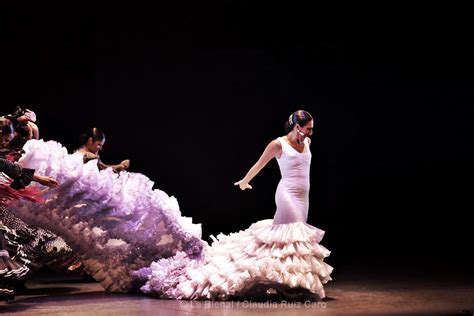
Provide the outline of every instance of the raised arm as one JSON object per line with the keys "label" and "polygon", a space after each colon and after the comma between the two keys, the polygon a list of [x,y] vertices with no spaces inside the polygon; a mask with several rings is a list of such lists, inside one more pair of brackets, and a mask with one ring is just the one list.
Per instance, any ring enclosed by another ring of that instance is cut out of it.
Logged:
{"label": "raised arm", "polygon": [[259,159],[251,168],[247,173],[243,179],[239,181],[234,183],[234,185],[238,185],[242,190],[248,189],[252,189],[252,187],[249,183],[267,164],[270,160],[276,157],[280,156],[282,148],[281,147],[281,143],[276,139],[267,145],[267,146]]}
{"label": "raised arm", "polygon": [[123,160],[120,164],[114,165],[108,165],[104,163],[99,159],[98,162],[98,166],[99,170],[103,170],[108,168],[112,168],[115,173],[125,170],[129,167],[130,162],[127,158],[127,160]]}

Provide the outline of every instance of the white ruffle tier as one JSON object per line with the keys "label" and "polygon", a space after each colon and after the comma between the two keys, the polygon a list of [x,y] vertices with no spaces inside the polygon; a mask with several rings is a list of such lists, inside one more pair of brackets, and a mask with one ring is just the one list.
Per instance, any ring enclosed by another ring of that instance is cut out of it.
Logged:
{"label": "white ruffle tier", "polygon": [[279,287],[306,290],[321,298],[325,297],[323,285],[331,279],[330,274],[334,268],[322,261],[331,253],[325,247],[319,244],[324,235],[324,231],[302,222],[296,222],[288,224],[272,225],[272,220],[263,220],[252,225],[246,230],[227,235],[219,234],[210,247],[205,249],[203,262],[191,262],[182,254],[153,263],[150,267],[148,281],[141,289],[146,293],[164,298],[191,299],[225,299],[230,296],[243,297],[249,297],[255,286],[264,285],[268,288]]}

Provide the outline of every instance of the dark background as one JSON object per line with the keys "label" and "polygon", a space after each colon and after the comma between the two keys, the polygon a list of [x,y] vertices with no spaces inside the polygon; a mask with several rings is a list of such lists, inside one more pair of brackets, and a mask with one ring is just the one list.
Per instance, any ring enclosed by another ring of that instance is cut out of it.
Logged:
{"label": "dark background", "polygon": [[361,255],[406,257],[419,256],[430,261],[472,263],[472,225],[468,215],[473,211],[474,49],[468,8],[359,7],[329,8],[290,3],[260,3],[229,1],[199,3],[195,2],[155,7],[96,7],[74,4],[59,7],[2,5],[1,72],[1,113],[9,113],[18,104],[36,111],[42,139],[57,140],[73,151],[77,137],[86,127],[100,127],[106,134],[107,140],[101,155],[105,163],[115,163],[127,158],[131,160],[131,171],[145,174],[155,182],[155,187],[177,197],[183,214],[203,224],[203,236],[240,230],[259,220],[272,217],[275,210],[274,193],[279,180],[278,164],[273,160],[252,182],[254,190],[241,192],[232,183],[242,178],[271,140],[283,134],[283,123],[294,110],[305,109],[315,116],[315,133],[313,137],[309,223],[327,231],[323,244],[333,251],[330,263],[337,266],[340,258]]}

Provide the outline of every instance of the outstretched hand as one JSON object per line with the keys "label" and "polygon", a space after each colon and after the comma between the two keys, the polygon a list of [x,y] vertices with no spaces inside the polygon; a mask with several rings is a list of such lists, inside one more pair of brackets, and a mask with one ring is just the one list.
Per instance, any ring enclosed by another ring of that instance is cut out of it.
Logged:
{"label": "outstretched hand", "polygon": [[50,177],[37,175],[34,175],[33,180],[45,186],[52,187],[54,187],[58,185],[58,183],[57,181]]}
{"label": "outstretched hand", "polygon": [[234,185],[238,185],[239,186],[241,190],[250,189],[252,189],[252,186],[242,180],[239,181],[234,183]]}
{"label": "outstretched hand", "polygon": [[123,166],[123,169],[127,169],[128,168],[130,164],[130,160],[128,159],[126,160],[124,160],[119,164]]}
{"label": "outstretched hand", "polygon": [[130,163],[130,160],[126,159],[128,160],[124,160],[119,164],[115,166],[113,166],[113,168],[115,172],[119,172],[125,170],[129,167]]}

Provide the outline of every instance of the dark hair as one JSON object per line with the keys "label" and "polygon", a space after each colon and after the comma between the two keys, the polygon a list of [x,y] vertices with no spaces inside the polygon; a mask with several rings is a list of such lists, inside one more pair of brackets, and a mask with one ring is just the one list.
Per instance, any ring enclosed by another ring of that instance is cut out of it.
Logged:
{"label": "dark hair", "polygon": [[0,117],[0,132],[3,134],[11,134],[14,132],[12,123],[11,122],[11,121],[6,118],[2,117]]}
{"label": "dark hair", "polygon": [[105,135],[102,131],[97,128],[90,128],[87,130],[79,136],[79,140],[80,146],[82,146],[86,144],[89,138],[92,138],[93,141],[104,141],[105,139]]}
{"label": "dark hair", "polygon": [[27,112],[19,106],[17,105],[14,112],[11,114],[6,115],[5,117],[9,119],[14,122],[21,116],[22,116]]}
{"label": "dark hair", "polygon": [[285,133],[288,134],[293,128],[296,124],[300,125],[302,127],[312,120],[313,120],[313,118],[309,112],[303,110],[299,110],[293,113],[292,113],[288,119],[285,124]]}

